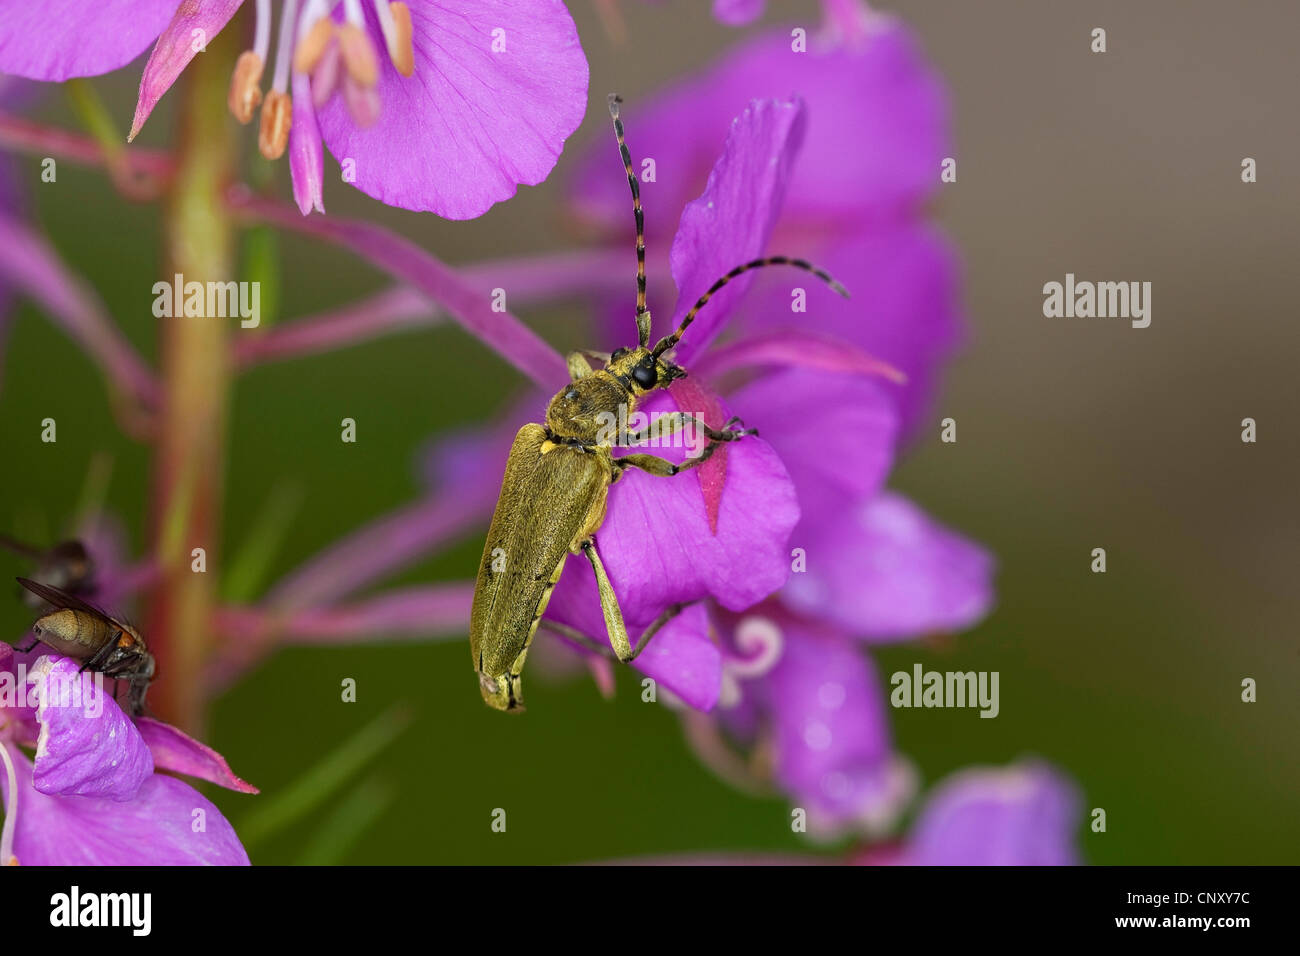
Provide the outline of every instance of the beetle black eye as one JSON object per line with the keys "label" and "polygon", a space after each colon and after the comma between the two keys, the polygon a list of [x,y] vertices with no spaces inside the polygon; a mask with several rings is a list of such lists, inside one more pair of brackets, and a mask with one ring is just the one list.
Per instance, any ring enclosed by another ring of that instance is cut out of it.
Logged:
{"label": "beetle black eye", "polygon": [[614,361],[624,356],[628,351],[628,349],[624,347],[616,349],[612,354],[611,352],[610,360]]}
{"label": "beetle black eye", "polygon": [[656,384],[658,376],[653,362],[647,362],[636,366],[632,371],[632,376],[637,385],[644,389],[652,388]]}

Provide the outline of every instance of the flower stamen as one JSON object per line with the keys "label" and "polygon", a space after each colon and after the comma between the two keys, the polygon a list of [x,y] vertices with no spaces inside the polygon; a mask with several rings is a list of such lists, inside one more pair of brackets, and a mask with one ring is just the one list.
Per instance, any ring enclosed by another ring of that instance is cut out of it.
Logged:
{"label": "flower stamen", "polygon": [[238,59],[232,76],[228,99],[228,108],[239,123],[246,125],[250,122],[256,109],[262,103],[262,93],[260,83],[264,65],[253,50],[243,52]]}
{"label": "flower stamen", "polygon": [[272,90],[268,93],[262,109],[258,141],[259,150],[264,157],[270,160],[278,159],[285,152],[292,123],[292,104],[287,89],[297,23],[298,0],[286,0],[278,37]]}
{"label": "flower stamen", "polygon": [[232,76],[228,99],[228,107],[239,123],[246,125],[251,121],[253,114],[262,101],[261,81],[268,53],[271,24],[271,0],[257,0],[256,9],[255,36],[253,49],[243,52],[238,59]]}
{"label": "flower stamen", "polygon": [[372,43],[366,31],[363,11],[359,0],[344,0],[346,22],[338,28],[338,40],[344,64],[350,77],[362,87],[373,87],[378,81],[378,59]]}
{"label": "flower stamen", "polygon": [[261,114],[258,141],[258,148],[262,155],[269,160],[277,160],[286,150],[292,121],[291,98],[287,93],[273,89],[267,96]]}
{"label": "flower stamen", "polygon": [[374,4],[390,59],[400,76],[409,77],[414,73],[413,31],[409,6],[403,2],[387,2],[387,0],[374,0]]}
{"label": "flower stamen", "polygon": [[295,72],[311,73],[331,46],[335,31],[335,23],[329,15],[322,16],[309,26],[306,12],[303,18],[304,24],[296,48],[293,68]]}

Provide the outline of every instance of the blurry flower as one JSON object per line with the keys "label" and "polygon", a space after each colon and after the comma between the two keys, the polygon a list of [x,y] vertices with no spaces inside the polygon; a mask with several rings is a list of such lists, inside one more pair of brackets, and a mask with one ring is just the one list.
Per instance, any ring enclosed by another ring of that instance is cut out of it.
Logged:
{"label": "blurry flower", "polygon": [[[197,777],[243,793],[258,791],[234,775],[222,756],[170,726],[145,718],[132,721],[102,689],[99,675],[79,672],[78,662],[51,654],[22,654],[0,643],[0,781],[5,817],[0,836],[0,861],[28,865],[246,865],[249,860],[231,826],[212,803],[187,784],[157,771],[169,771]],[[23,748],[35,750],[30,759]]]}
{"label": "blurry flower", "polygon": [[1081,800],[1076,786],[1050,765],[1036,761],[1026,761],[1003,768],[972,768],[959,771],[935,786],[906,837],[893,844],[857,848],[842,860],[820,856],[755,853],[704,854],[612,861],[616,864],[659,865],[787,866],[844,863],[862,866],[992,866],[1041,866],[1076,865],[1081,862],[1076,836],[1081,817]]}
{"label": "blurry flower", "polygon": [[715,714],[731,739],[751,751],[751,770],[767,776],[807,814],[808,834],[818,838],[835,837],[847,827],[874,835],[887,830],[916,791],[916,774],[910,762],[894,752],[882,685],[872,663],[846,634],[785,612],[774,600],[739,618],[717,615],[718,630],[735,654],[763,643],[775,650],[776,664],[750,675],[732,668],[734,674],[747,680]]}
{"label": "blurry flower", "polygon": [[1082,802],[1076,786],[1058,771],[1043,762],[1029,761],[1002,768],[969,768],[957,772],[932,789],[902,844],[892,849],[870,850],[857,860],[869,864],[985,866],[1053,866],[1076,865],[1081,861],[1076,835],[1082,819]]}
{"label": "blurry flower", "polygon": [[[345,180],[387,204],[457,219],[473,218],[515,193],[517,186],[543,182],[585,112],[588,69],[572,19],[560,0],[367,0],[286,0],[280,20],[269,91],[263,97],[262,78],[271,61],[272,3],[257,0],[253,47],[241,56],[232,78],[229,101],[234,116],[246,124],[260,105],[259,150],[273,160],[289,149],[295,199],[303,213],[322,209],[322,139],[344,167]],[[40,4],[9,4],[0,10],[0,71],[51,82],[104,73],[126,65],[157,40],[144,72],[130,138],[137,134],[157,103],[196,54],[227,25],[244,0],[179,3],[175,0],[64,0],[57,13]]]}

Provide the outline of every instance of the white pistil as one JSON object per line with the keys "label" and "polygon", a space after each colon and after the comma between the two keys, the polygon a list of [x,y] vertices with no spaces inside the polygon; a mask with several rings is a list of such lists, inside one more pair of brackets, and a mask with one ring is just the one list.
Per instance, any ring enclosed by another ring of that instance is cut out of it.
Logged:
{"label": "white pistil", "polygon": [[401,2],[391,3],[386,0],[372,0],[380,25],[390,59],[400,74],[406,78],[414,74],[413,35],[410,12],[407,4]]}
{"label": "white pistil", "polygon": [[272,89],[283,94],[287,90],[289,76],[297,30],[297,14],[298,0],[286,0],[281,21],[276,54],[274,75]]}
{"label": "white pistil", "polygon": [[253,51],[257,56],[260,62],[266,63],[268,59],[272,19],[271,0],[257,0]]}

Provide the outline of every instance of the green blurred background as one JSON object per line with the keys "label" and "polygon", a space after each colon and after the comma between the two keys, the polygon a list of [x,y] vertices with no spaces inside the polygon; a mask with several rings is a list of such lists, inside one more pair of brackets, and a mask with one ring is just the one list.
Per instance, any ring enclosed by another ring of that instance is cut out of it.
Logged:
{"label": "green blurred background", "polygon": [[[882,674],[910,666],[1001,671],[1001,716],[984,721],[970,711],[894,711],[896,740],[931,784],[956,768],[1039,754],[1065,769],[1108,818],[1108,833],[1078,832],[1086,859],[1095,863],[1296,863],[1300,842],[1295,571],[1298,564],[1295,268],[1300,140],[1295,121],[1295,4],[1182,2],[1041,4],[987,2],[887,4],[913,25],[952,91],[959,174],[935,210],[965,256],[971,342],[948,376],[936,416],[958,419],[958,443],[922,442],[892,481],[941,519],[987,545],[1000,560],[998,609],[975,631],[937,643],[888,649],[877,656]],[[327,803],[249,849],[258,864],[329,858],[354,863],[564,862],[708,850],[804,850],[782,800],[748,797],[719,782],[690,755],[671,711],[641,705],[632,674],[620,673],[617,699],[606,703],[586,677],[563,684],[530,678],[528,714],[511,720],[481,705],[463,639],[438,643],[281,651],[214,705],[207,740],[267,796],[211,795],[236,825],[396,701],[410,704],[414,722]],[[419,495],[415,456],[441,430],[489,421],[521,384],[511,369],[450,325],[256,370],[238,380],[231,407],[223,555],[248,538],[262,506],[278,487],[301,491],[302,507],[271,572],[276,577],[364,521]],[[150,486],[149,450],[117,433],[98,372],[38,311],[19,306],[0,395],[0,529],[60,533],[94,454],[112,455],[109,508],[126,519],[139,549]],[[629,100],[630,137],[635,138],[635,103],[681,72],[701,67],[742,34],[714,24],[705,2],[619,3],[630,39],[614,43],[588,0],[571,0],[593,76],[589,114],[549,181],[467,224],[385,208],[340,184],[328,159],[325,203],[331,214],[381,220],[453,263],[573,246],[559,191],[582,145],[610,139],[603,97],[616,89]],[[151,286],[162,274],[158,209],[126,203],[98,173],[60,162],[57,184],[40,183],[38,159],[22,156],[19,167],[34,216],[147,357],[155,355]],[[389,280],[332,247],[284,236],[280,316],[297,317],[386,287]],[[1065,276],[1153,282],[1153,324],[1143,331],[1119,321],[1044,319],[1041,286]],[[482,543],[474,538],[394,580],[410,584],[472,576]],[[561,348],[585,343],[586,316],[554,308],[522,316]],[[139,69],[93,81],[124,130],[131,116]],[[52,87],[31,115],[62,126],[77,125],[61,91]],[[173,92],[140,139],[151,146],[169,143]],[[816,22],[816,4],[780,2],[764,20]],[[3,604],[0,622],[13,635],[29,622],[15,601]],[[1259,443],[1242,444],[1239,422],[1248,415],[1259,422]],[[1092,27],[1107,29],[1109,53],[1088,52]],[[339,442],[338,421],[358,420],[358,444]],[[39,442],[39,421],[57,418],[59,443]],[[1108,573],[1089,573],[1091,548],[1107,548]],[[1242,157],[1258,160],[1259,183],[1240,182]],[[358,680],[358,703],[339,702],[342,678]],[[1241,678],[1258,680],[1258,703],[1240,702]],[[491,811],[506,808],[508,832],[490,832]],[[352,842],[340,817],[362,821],[375,817]],[[279,165],[276,190],[288,200],[287,169]],[[3,556],[4,576],[24,567]]]}

